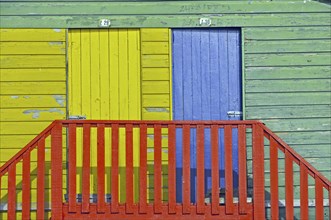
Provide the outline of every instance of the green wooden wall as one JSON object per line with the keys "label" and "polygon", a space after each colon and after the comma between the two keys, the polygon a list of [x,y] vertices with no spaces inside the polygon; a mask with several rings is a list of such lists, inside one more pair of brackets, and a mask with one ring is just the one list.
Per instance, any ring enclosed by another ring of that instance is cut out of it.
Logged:
{"label": "green wooden wall", "polygon": [[[200,18],[208,18],[212,21],[210,27],[242,27],[242,38],[244,114],[245,119],[258,119],[263,121],[292,147],[310,162],[328,178],[331,179],[331,52],[331,35],[330,4],[313,1],[287,1],[203,1],[151,2],[122,2],[102,1],[97,3],[90,1],[85,1],[78,3],[74,1],[41,1],[37,2],[21,1],[1,2],[1,28],[99,28],[100,19],[109,19],[111,23],[110,28],[171,27],[184,27],[200,28],[207,27],[199,23]],[[296,174],[295,186],[299,186],[299,178]],[[282,177],[279,185],[285,184]],[[280,167],[282,167],[284,161],[280,160]],[[293,169],[298,171],[297,166]]]}

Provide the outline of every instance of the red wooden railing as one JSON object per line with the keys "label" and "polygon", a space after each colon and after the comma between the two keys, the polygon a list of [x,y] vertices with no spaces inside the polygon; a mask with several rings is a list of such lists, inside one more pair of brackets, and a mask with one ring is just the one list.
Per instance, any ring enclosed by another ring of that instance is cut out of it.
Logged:
{"label": "red wooden railing", "polygon": [[[315,187],[315,215],[318,220],[324,218],[324,200],[328,200],[328,209],[331,210],[331,183],[298,154],[260,122],[256,121],[120,121],[62,120],[54,122],[10,160],[0,168],[0,186],[2,181],[2,191],[8,191],[0,196],[7,205],[0,213],[0,218],[15,219],[19,211],[24,219],[30,219],[32,206],[31,201],[31,154],[37,150],[37,219],[47,218],[47,202],[51,204],[50,208],[52,219],[110,218],[119,219],[218,219],[222,216],[228,219],[280,219],[279,205],[280,197],[279,191],[280,161],[285,157],[285,191],[286,219],[294,219],[294,189],[293,184],[295,177],[294,163],[300,168],[300,219],[309,219],[309,187]],[[45,149],[50,148],[51,162],[51,201],[46,201],[45,190]],[[149,150],[148,139],[153,136],[153,182],[149,181],[148,156]],[[176,178],[178,173],[176,149],[179,145],[182,149],[181,183]],[[125,148],[125,182],[122,182],[119,152]],[[193,146],[197,151],[196,173],[192,172],[190,153]],[[162,138],[167,138],[168,162],[162,162]],[[211,159],[210,176],[211,188],[210,195],[207,195],[208,188],[206,158]],[[22,188],[20,189],[16,180],[17,167],[22,164]],[[266,194],[270,194],[271,214],[266,213]],[[18,208],[16,193],[22,189],[22,208]],[[97,152],[96,172],[92,168],[91,154]],[[265,186],[266,172],[270,172],[270,190]],[[233,149],[236,144],[238,163],[233,162]],[[91,175],[96,177],[96,190],[92,189]],[[220,173],[220,163],[224,159],[224,177]],[[77,168],[79,158],[82,158],[81,176]],[[195,175],[196,181],[195,189],[191,188],[192,175]],[[308,176],[315,180],[314,186],[309,186]],[[148,198],[148,191],[153,187],[153,199]],[[195,203],[192,202],[192,192],[196,189]],[[124,183],[125,199],[120,193]],[[182,190],[180,194],[175,186],[180,184]],[[92,193],[96,193],[96,201],[90,198]],[[67,160],[67,173],[62,164]],[[111,157],[105,158],[106,152],[111,152]],[[219,191],[225,187],[225,196]],[[234,175],[238,176],[238,184],[236,184]],[[105,199],[107,194],[111,194],[111,199]],[[270,171],[267,170],[266,164],[270,164]],[[206,148],[211,149],[208,157]],[[220,183],[222,178],[225,182],[224,186]],[[264,155],[268,149],[270,156]],[[136,160],[137,153],[139,157],[139,164]],[[63,152],[63,146],[69,150]],[[250,187],[254,188],[251,195]],[[205,142],[210,138],[210,144]],[[224,144],[224,150],[219,146]],[[225,157],[219,157],[222,152]],[[138,168],[138,175],[134,170]],[[76,197],[81,194],[81,199]],[[107,167],[107,161],[111,166]],[[279,155],[280,151],[284,156]],[[5,178],[9,179],[4,183]]]}

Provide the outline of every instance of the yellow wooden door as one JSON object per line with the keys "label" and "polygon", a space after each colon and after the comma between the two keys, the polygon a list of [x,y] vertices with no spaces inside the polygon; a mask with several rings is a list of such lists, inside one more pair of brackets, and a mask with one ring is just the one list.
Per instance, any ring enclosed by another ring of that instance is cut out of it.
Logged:
{"label": "yellow wooden door", "polygon": [[[69,89],[68,96],[69,116],[83,116],[87,119],[120,120],[141,120],[141,114],[140,59],[140,34],[139,29],[113,29],[109,30],[103,29],[79,29],[75,30],[69,30],[69,79],[68,84]],[[120,130],[119,164],[120,168],[120,200],[124,202],[125,194],[125,154],[125,143],[124,130]],[[91,183],[91,192],[95,194],[97,189],[96,174],[96,165],[97,161],[96,148],[96,131],[92,129],[91,136]],[[82,168],[81,136],[82,132],[79,129],[77,143],[77,167]],[[105,159],[106,157],[106,167],[110,167],[111,161],[110,149],[106,148]],[[134,146],[134,166],[137,167],[139,163],[139,156],[137,153],[138,148]],[[110,176],[108,173],[106,180],[107,191],[109,194],[110,188]],[[106,145],[110,144],[110,132],[106,132]],[[134,140],[138,140],[138,133],[134,131]],[[78,169],[78,182],[80,182],[80,177],[81,172]]]}
{"label": "yellow wooden door", "polygon": [[[170,29],[153,28],[153,29],[77,29],[69,30],[69,44],[68,59],[69,63],[68,86],[68,116],[83,116],[89,119],[152,120],[171,120],[171,58]],[[120,131],[120,150],[119,155],[120,177],[120,201],[125,201],[125,142],[124,131]],[[154,141],[152,132],[149,132],[148,139],[149,187],[150,194],[149,199],[153,199],[153,155]],[[139,157],[139,132],[134,130],[134,153],[135,191],[136,199],[139,189],[138,173]],[[95,176],[96,170],[96,152],[91,151],[91,183],[91,192],[95,194],[97,189]],[[163,158],[165,165],[167,162],[167,131],[163,130]],[[81,149],[81,130],[78,131],[77,149],[78,155],[82,154]],[[92,130],[92,149],[96,147],[96,132]],[[110,192],[110,172],[106,179],[106,192]],[[111,158],[111,150],[106,148],[105,158]],[[82,161],[81,156],[77,158],[77,166],[82,168]],[[110,142],[109,136],[110,132],[106,132],[106,144]],[[111,159],[106,161],[106,167],[110,167]],[[78,183],[81,174],[78,169]],[[166,186],[166,177],[164,177],[164,186]],[[166,175],[166,169],[163,174]]]}

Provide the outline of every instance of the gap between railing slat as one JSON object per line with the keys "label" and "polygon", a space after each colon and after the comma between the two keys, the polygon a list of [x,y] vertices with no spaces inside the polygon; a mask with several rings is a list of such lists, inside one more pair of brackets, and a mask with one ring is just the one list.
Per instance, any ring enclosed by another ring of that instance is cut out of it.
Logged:
{"label": "gap between railing slat", "polygon": [[[22,219],[30,219],[31,193],[31,187],[30,170],[31,166],[30,162],[30,152],[26,152],[23,156],[23,164],[22,189]],[[0,179],[0,191],[1,189],[1,177]],[[0,194],[0,199],[1,197],[1,192]]]}
{"label": "gap between railing slat", "polygon": [[232,143],[232,127],[230,126],[225,126],[224,131],[225,151],[225,186],[226,190],[225,197],[226,214],[233,214],[234,210],[233,197],[233,170]]}
{"label": "gap between railing slat", "polygon": [[242,214],[246,214],[248,210],[247,205],[247,165],[246,140],[246,126],[244,125],[239,125],[238,128],[238,144],[239,164],[239,213]]}
{"label": "gap between railing slat", "polygon": [[322,180],[318,177],[316,177],[315,180],[315,196],[316,204],[315,202],[316,219],[324,219],[324,214],[323,197],[323,187]]}

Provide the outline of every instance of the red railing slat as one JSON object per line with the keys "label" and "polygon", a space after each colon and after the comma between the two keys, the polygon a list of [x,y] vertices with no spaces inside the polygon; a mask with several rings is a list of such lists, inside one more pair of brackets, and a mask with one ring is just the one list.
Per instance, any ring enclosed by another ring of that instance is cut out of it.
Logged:
{"label": "red railing slat", "polygon": [[205,157],[204,152],[204,134],[205,130],[203,125],[198,125],[197,128],[197,213],[202,214],[206,213],[205,212],[205,200],[204,202],[205,194],[205,183],[204,185],[205,180],[204,157]]}
{"label": "red railing slat", "polygon": [[[31,197],[31,185],[30,180],[31,182],[30,175],[30,166],[31,168],[30,161],[30,152],[26,152],[23,156],[23,166],[22,189],[22,219],[30,219],[30,215]],[[0,179],[0,191],[1,189],[1,177]],[[1,197],[1,192],[0,194],[0,199]]]}
{"label": "red railing slat", "polygon": [[190,164],[190,125],[183,125],[183,173],[183,199],[183,213],[185,214],[189,214],[190,212]]}
{"label": "red railing slat", "polygon": [[247,209],[247,167],[246,162],[247,164],[246,141],[246,126],[244,125],[239,125],[238,128],[238,144],[239,164],[239,213],[242,214],[246,214],[248,210]]}
{"label": "red railing slat", "polygon": [[112,124],[111,128],[112,132],[112,158],[111,183],[111,196],[112,194],[111,203],[111,212],[114,213],[118,213],[119,211],[119,200],[118,191],[119,187],[118,182],[119,176],[118,178],[119,170],[119,163],[118,165],[119,159],[119,139],[119,125],[117,124]]}
{"label": "red railing slat", "polygon": [[316,200],[315,206],[316,216],[315,216],[317,220],[322,219],[324,219],[324,215],[323,198],[323,185],[321,179],[318,177],[316,177],[315,182],[315,202]]}
{"label": "red railing slat", "polygon": [[37,162],[37,219],[43,219],[45,218],[44,214],[45,194],[45,139],[43,138],[38,141],[37,155],[38,153]]}
{"label": "red railing slat", "polygon": [[97,127],[97,205],[98,213],[104,213],[105,211],[105,125],[103,124],[98,124]]}
{"label": "red railing slat", "polygon": [[132,124],[126,124],[125,129],[126,127],[126,213],[129,213],[127,214],[133,213],[133,128]]}
{"label": "red railing slat", "polygon": [[279,202],[278,183],[278,144],[274,138],[271,138],[270,141],[270,184],[271,204],[271,219],[279,219],[279,207],[278,200]]}
{"label": "red railing slat", "polygon": [[63,124],[59,123],[55,125],[51,131],[51,186],[52,187],[51,194],[51,200],[52,218],[57,219],[61,219],[62,217],[62,204],[63,206],[62,199],[63,193],[62,188],[63,190],[62,183],[62,125]]}
{"label": "red railing slat", "polygon": [[91,135],[90,124],[84,124],[83,127],[83,160],[82,167],[83,165],[82,174],[82,212],[85,213],[89,213],[90,209],[90,153],[90,145]]}
{"label": "red railing slat", "polygon": [[219,149],[218,151],[219,145],[219,141],[218,136],[219,134],[217,125],[212,125],[211,128],[211,174],[212,184],[211,201],[211,213],[214,215],[219,213],[219,163]]}
{"label": "red railing slat", "polygon": [[7,215],[8,213],[8,219],[15,220],[16,218],[16,163],[14,164],[8,168],[8,210]]}
{"label": "red railing slat", "polygon": [[259,125],[255,124],[253,126],[253,199],[254,219],[265,219],[265,206],[264,177],[264,149],[263,130]]}
{"label": "red railing slat", "polygon": [[285,193],[286,213],[286,219],[289,220],[293,219],[294,215],[293,198],[294,200],[293,187],[293,161],[289,152],[286,149],[285,154]]}
{"label": "red railing slat", "polygon": [[300,215],[301,219],[308,219],[309,212],[308,211],[308,174],[307,169],[305,165],[301,163],[300,166]]}
{"label": "red railing slat", "polygon": [[68,169],[69,177],[68,181],[69,185],[69,196],[68,200],[69,206],[69,212],[76,212],[76,168],[77,164],[76,163],[76,125],[74,124],[70,124],[68,129],[68,133],[69,137],[68,136],[69,147],[68,152],[69,162],[68,160],[69,165]]}
{"label": "red railing slat", "polygon": [[229,214],[233,214],[234,210],[233,197],[233,167],[232,162],[233,164],[232,153],[232,127],[230,126],[225,126],[224,130],[225,152],[225,184],[226,192],[225,196],[226,198],[225,202],[226,208],[226,213]]}
{"label": "red railing slat", "polygon": [[176,212],[176,129],[175,125],[169,125],[168,130],[168,189],[169,209],[169,213],[171,214],[175,214]]}
{"label": "red railing slat", "polygon": [[147,125],[145,124],[141,124],[140,127],[140,172],[139,179],[140,177],[139,186],[139,212],[142,213],[146,213],[147,211]]}
{"label": "red railing slat", "polygon": [[162,211],[162,157],[161,159],[162,153],[162,146],[161,137],[162,139],[161,132],[161,125],[154,125],[154,212],[158,214],[163,212]]}

